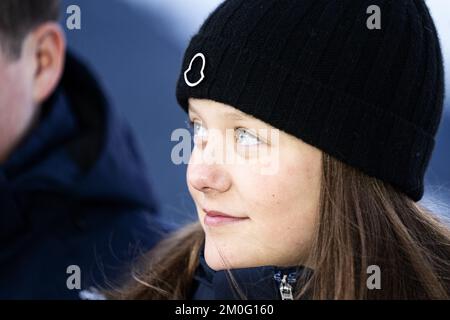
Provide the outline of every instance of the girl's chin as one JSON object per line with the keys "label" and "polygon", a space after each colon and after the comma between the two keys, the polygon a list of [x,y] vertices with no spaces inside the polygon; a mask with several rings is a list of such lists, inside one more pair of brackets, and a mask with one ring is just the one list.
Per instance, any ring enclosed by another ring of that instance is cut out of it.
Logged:
{"label": "girl's chin", "polygon": [[[206,245],[204,254],[206,262],[210,268],[216,271],[230,269],[243,268],[261,265],[254,261],[250,261],[247,254],[243,253],[239,253],[239,248],[243,247],[238,245],[235,246],[229,245],[219,253],[213,244],[213,247],[209,248]],[[243,257],[247,258],[244,260],[241,258]]]}

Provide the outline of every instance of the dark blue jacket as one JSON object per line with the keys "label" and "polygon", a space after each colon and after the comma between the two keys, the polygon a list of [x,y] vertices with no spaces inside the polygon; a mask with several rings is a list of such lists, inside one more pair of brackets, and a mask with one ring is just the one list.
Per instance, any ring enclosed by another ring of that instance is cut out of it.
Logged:
{"label": "dark blue jacket", "polygon": [[247,268],[230,269],[231,274],[236,282],[238,290],[233,286],[229,275],[226,270],[215,271],[209,267],[205,260],[203,247],[200,251],[199,258],[199,264],[194,277],[194,282],[189,300],[241,300],[245,299],[252,300],[277,300],[284,299],[289,300],[295,296],[295,289],[302,274],[308,277],[312,275],[312,270],[305,267],[288,267],[266,266]]}
{"label": "dark blue jacket", "polygon": [[74,273],[67,273],[67,268],[72,265],[79,266],[81,273],[81,290],[93,286],[102,287],[123,273],[130,260],[152,247],[160,238],[164,231],[156,219],[156,205],[146,175],[147,171],[141,160],[130,131],[114,114],[97,83],[85,66],[68,54],[64,75],[58,88],[43,106],[42,114],[37,124],[12,155],[0,168],[0,299],[14,299],[21,298],[66,299],[79,298],[79,289],[69,290],[65,281]]}

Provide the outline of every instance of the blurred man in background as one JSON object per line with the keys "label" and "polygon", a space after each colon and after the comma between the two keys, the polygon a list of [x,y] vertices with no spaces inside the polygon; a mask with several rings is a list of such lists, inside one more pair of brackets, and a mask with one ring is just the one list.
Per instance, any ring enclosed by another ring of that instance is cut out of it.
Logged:
{"label": "blurred man in background", "polygon": [[66,52],[64,33],[58,24],[59,0],[0,0],[0,299],[26,298],[63,299],[78,298],[80,290],[95,287],[105,287],[130,264],[131,260],[154,245],[164,233],[154,217],[156,207],[140,156],[129,130],[114,114],[97,82],[88,69],[77,59]]}

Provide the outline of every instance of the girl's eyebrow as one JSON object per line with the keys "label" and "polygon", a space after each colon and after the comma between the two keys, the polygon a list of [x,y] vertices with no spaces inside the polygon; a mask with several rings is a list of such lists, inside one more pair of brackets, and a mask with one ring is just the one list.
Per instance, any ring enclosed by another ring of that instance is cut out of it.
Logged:
{"label": "girl's eyebrow", "polygon": [[239,121],[248,119],[247,118],[247,117],[238,113],[234,112],[224,112],[222,115],[227,118],[229,119]]}
{"label": "girl's eyebrow", "polygon": [[[224,111],[226,112],[221,112],[221,116],[232,120],[238,121],[249,120],[254,119],[254,117],[250,115],[247,115],[241,112],[231,111]],[[198,114],[200,114],[190,103],[189,105],[189,111],[194,112]]]}
{"label": "girl's eyebrow", "polygon": [[188,106],[188,113],[195,112],[193,113],[200,114],[195,108],[196,107],[193,107],[190,103]]}

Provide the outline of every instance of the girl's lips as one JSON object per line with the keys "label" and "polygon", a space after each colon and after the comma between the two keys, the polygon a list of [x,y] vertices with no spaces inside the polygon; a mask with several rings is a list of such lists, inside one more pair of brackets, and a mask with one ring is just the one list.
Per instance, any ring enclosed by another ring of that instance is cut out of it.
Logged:
{"label": "girl's lips", "polygon": [[205,225],[211,226],[218,226],[226,224],[234,223],[243,221],[248,219],[248,217],[236,217],[217,212],[208,211],[204,210],[206,213],[204,220]]}

